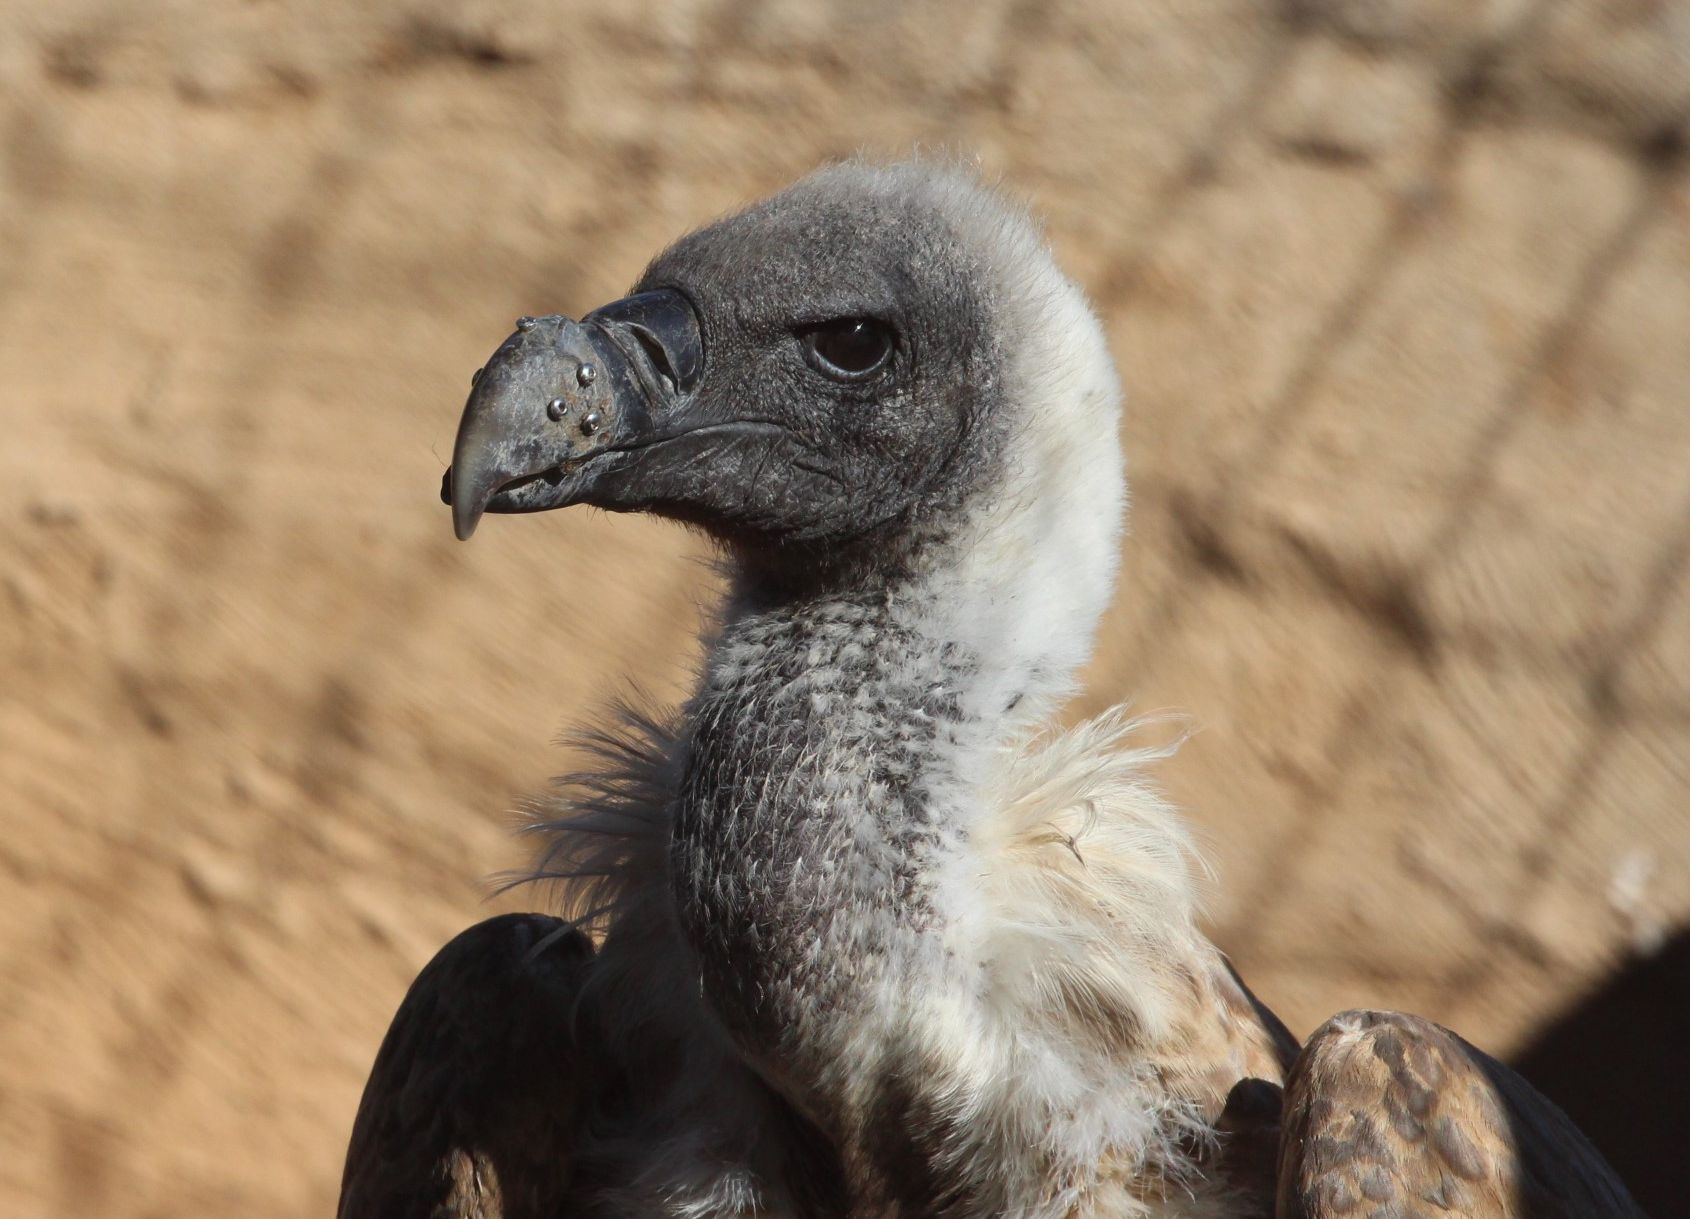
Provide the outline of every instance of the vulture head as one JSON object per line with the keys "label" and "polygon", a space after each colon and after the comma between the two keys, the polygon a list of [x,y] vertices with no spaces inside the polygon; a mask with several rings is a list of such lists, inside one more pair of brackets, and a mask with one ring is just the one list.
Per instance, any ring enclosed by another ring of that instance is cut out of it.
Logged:
{"label": "vulture head", "polygon": [[484,512],[530,512],[576,504],[661,514],[704,528],[749,564],[788,575],[846,568],[861,579],[864,555],[881,571],[913,557],[934,539],[972,528],[968,549],[978,553],[978,531],[1019,508],[1028,540],[1049,532],[1053,515],[1100,573],[1106,598],[1121,500],[1116,381],[1098,325],[1078,292],[1057,270],[1030,220],[959,169],[914,162],[888,166],[846,163],[821,170],[774,197],[681,238],[651,262],[628,296],[573,320],[559,316],[524,319],[478,375],[465,410],[445,491],[459,537],[468,537]]}

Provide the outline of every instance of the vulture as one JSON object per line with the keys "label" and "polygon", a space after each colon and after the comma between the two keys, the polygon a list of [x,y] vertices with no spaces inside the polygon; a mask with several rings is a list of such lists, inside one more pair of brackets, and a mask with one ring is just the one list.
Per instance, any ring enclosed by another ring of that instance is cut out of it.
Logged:
{"label": "vulture", "polygon": [[669,715],[625,707],[591,739],[596,763],[542,812],[539,876],[557,882],[563,917],[512,915],[476,926],[445,947],[411,987],[380,1051],[353,1126],[340,1219],[858,1217],[1579,1217],[1640,1214],[1609,1167],[1561,1112],[1506,1067],[1430,1021],[1389,1012],[1344,1012],[1299,1044],[1198,928],[1193,840],[1146,772],[1170,748],[1121,712],[1056,728],[1112,592],[1125,504],[1118,380],[1099,322],[1025,213],[956,165],[854,162],[825,167],[771,198],[683,237],[653,260],[628,296],[583,315],[524,318],[473,379],[443,492],[460,539],[484,516],[585,505],[665,516],[708,534],[721,551],[729,583],[691,698]]}

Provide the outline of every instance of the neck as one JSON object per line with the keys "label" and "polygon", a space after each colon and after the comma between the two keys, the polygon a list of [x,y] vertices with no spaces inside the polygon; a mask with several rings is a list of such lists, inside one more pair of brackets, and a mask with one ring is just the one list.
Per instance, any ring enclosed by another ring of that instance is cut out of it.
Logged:
{"label": "neck", "polygon": [[968,881],[957,865],[991,809],[982,789],[1000,749],[1029,734],[1070,691],[1113,583],[1120,478],[1105,452],[1102,492],[1082,479],[1042,492],[1058,516],[1029,514],[1019,496],[995,496],[1019,509],[978,514],[909,546],[899,562],[830,579],[770,580],[754,569],[741,571],[692,709],[691,757],[674,829],[672,861],[681,921],[698,953],[713,1004],[760,1067],[825,1121],[849,1083],[838,1076],[855,1056],[845,1045],[886,1028],[910,987],[973,983],[947,976],[969,966],[953,949],[968,933]]}

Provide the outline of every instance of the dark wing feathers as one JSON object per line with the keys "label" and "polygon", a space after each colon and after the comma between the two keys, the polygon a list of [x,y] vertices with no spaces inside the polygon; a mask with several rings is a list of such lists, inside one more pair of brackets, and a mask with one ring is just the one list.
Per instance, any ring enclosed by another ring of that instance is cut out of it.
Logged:
{"label": "dark wing feathers", "polygon": [[379,1050],[354,1121],[337,1213],[339,1219],[555,1219],[568,1183],[569,1157],[592,1058],[575,1042],[573,1003],[594,952],[588,940],[561,920],[532,913],[492,918],[461,933],[439,952],[411,985]]}
{"label": "dark wing feathers", "polygon": [[1335,1016],[1308,1041],[1286,1084],[1279,1163],[1278,1219],[1408,1219],[1452,1215],[1479,1219],[1643,1219],[1641,1213],[1609,1166],[1563,1113],[1515,1073],[1435,1023],[1405,1014],[1357,1011]]}
{"label": "dark wing feathers", "polygon": [[[1566,1116],[1515,1073],[1433,1022],[1405,1014],[1355,1011],[1329,1019],[1302,1048],[1283,1086],[1248,1078],[1235,1085],[1218,1120],[1224,1175],[1238,1219],[1645,1219],[1615,1174]],[[377,1056],[354,1124],[337,1219],[554,1219],[567,1211],[571,1158],[586,1097],[593,1095],[594,1054],[579,1039],[575,1007],[594,952],[586,937],[561,920],[539,915],[509,915],[485,921],[454,938],[423,970],[404,999]],[[1284,1032],[1267,1014],[1268,1033]]]}
{"label": "dark wing feathers", "polygon": [[1234,1085],[1214,1126],[1219,1137],[1219,1155],[1215,1170],[1231,1190],[1232,1200],[1227,1219],[1274,1219],[1275,1199],[1279,1157],[1283,1095],[1282,1086],[1260,1078],[1243,1078]]}

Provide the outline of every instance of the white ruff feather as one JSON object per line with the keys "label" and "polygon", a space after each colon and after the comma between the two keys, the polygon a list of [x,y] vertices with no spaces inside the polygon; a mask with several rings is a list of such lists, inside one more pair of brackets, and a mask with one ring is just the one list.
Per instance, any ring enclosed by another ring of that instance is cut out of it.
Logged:
{"label": "white ruff feather", "polygon": [[1128,737],[1147,725],[1119,708],[1069,730],[1049,730],[1008,751],[992,786],[999,810],[982,824],[975,838],[993,925],[985,958],[995,1000],[1020,1027],[1071,1027],[1081,1039],[1097,1044],[1103,1031],[1130,1023],[1142,1039],[1155,1040],[1171,1025],[1162,974],[1168,961],[1189,955],[1194,937],[1195,874],[1202,869],[1183,823],[1146,778],[1145,765],[1170,755],[1179,743],[1129,749]]}
{"label": "white ruff feather", "polygon": [[1020,1216],[1202,1214],[1192,1157],[1213,1138],[1197,1105],[1175,1095],[1157,1069],[1159,1053],[1189,1017],[1192,977],[1211,968],[1213,951],[1193,926],[1200,863],[1184,826],[1146,777],[1147,764],[1170,755],[1179,742],[1132,748],[1128,738],[1150,725],[1117,709],[1071,729],[1047,729],[1000,751],[986,781],[990,810],[975,829],[968,857],[982,933],[977,954],[983,994],[933,996],[916,1026],[934,1041],[922,1056],[939,1067],[928,1086],[943,1094],[967,1140],[954,1149],[958,1172],[1002,1191],[1006,1214]]}

